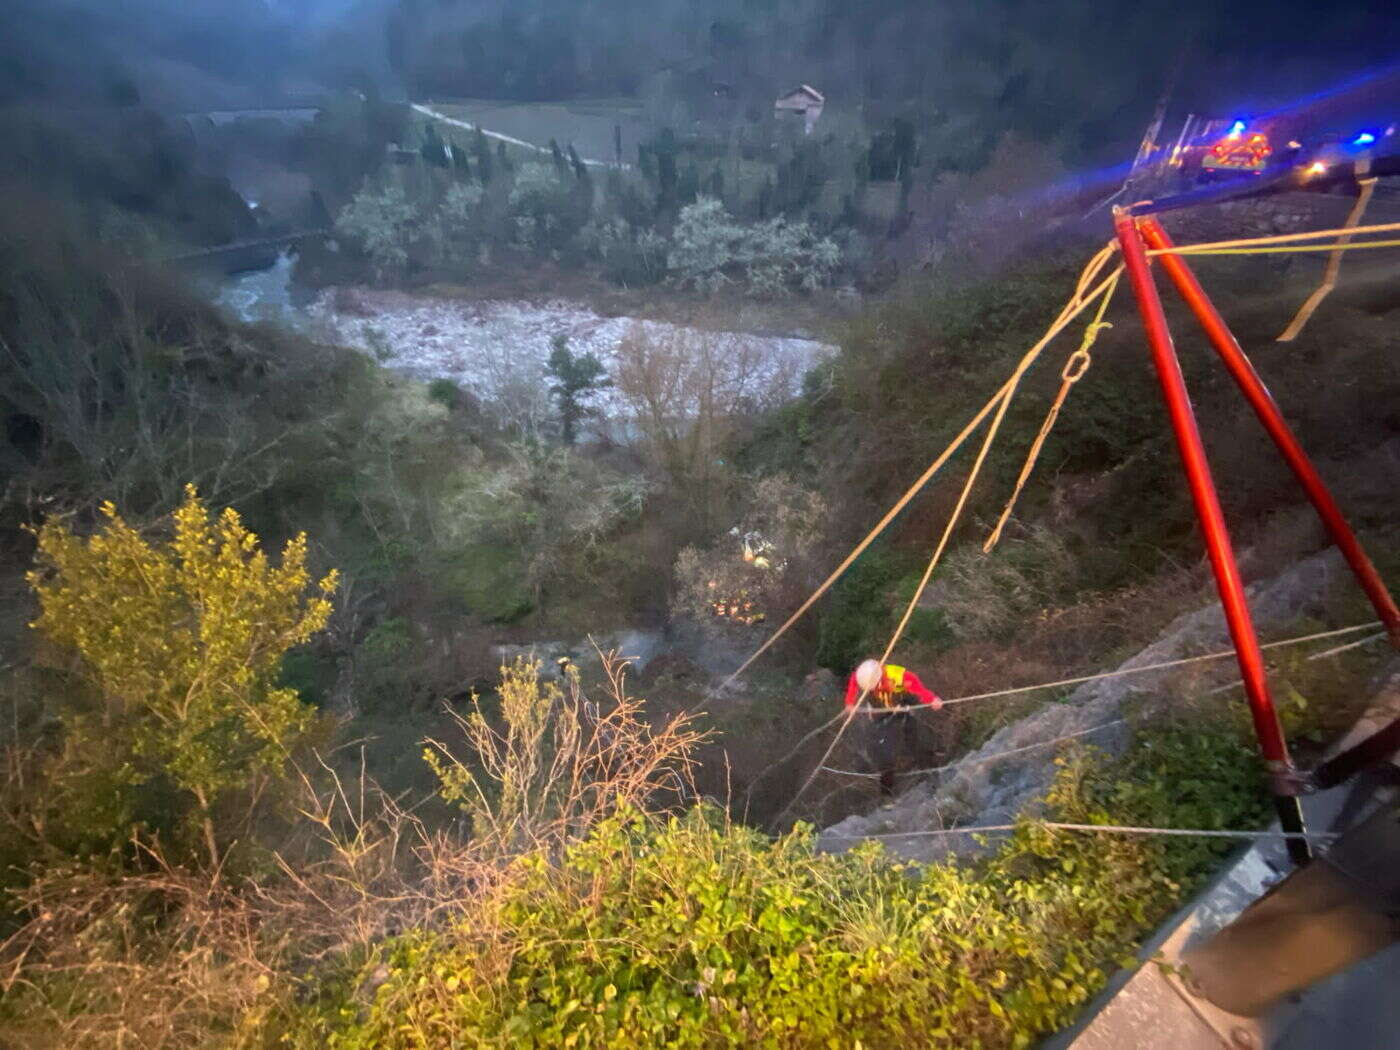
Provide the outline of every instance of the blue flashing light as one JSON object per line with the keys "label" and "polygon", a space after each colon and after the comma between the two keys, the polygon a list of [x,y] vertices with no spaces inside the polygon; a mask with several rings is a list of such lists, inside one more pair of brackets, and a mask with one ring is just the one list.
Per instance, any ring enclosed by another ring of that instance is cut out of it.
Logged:
{"label": "blue flashing light", "polygon": [[1358,146],[1364,146],[1374,144],[1377,140],[1377,136],[1373,133],[1369,131],[1362,131],[1352,140],[1352,144]]}
{"label": "blue flashing light", "polygon": [[1240,136],[1245,130],[1246,126],[1246,122],[1242,120],[1236,120],[1232,125],[1229,134],[1232,136]]}

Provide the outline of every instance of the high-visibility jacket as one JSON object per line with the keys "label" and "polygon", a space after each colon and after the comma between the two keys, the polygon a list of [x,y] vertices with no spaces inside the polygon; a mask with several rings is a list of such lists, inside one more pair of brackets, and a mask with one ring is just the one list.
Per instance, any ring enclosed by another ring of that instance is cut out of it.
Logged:
{"label": "high-visibility jacket", "polygon": [[[880,685],[871,692],[868,699],[873,706],[891,707],[905,705],[899,697],[912,696],[919,704],[930,705],[937,709],[942,706],[942,701],[935,693],[924,685],[915,673],[901,666],[886,664]],[[849,677],[845,698],[845,707],[851,707],[855,705],[862,691],[853,672]]]}

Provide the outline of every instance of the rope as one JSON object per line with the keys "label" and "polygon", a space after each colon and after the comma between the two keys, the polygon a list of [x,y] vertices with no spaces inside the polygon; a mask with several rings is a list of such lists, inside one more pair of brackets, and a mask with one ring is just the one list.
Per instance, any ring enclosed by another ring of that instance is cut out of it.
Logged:
{"label": "rope", "polygon": [[[929,775],[955,768],[974,768],[1013,755],[1052,746],[1058,743],[1092,734],[1111,727],[1126,724],[1127,719],[1119,718],[1090,728],[1067,734],[1045,741],[999,752],[993,755],[969,761],[962,760],[935,767],[907,771],[899,775],[909,777]],[[843,770],[822,766],[823,771],[834,774],[854,777],[878,779],[882,774]]]}
{"label": "rope", "polygon": [[1400,247],[1400,239],[1349,243],[1345,241],[1319,245],[1293,245],[1232,249],[1200,249],[1195,246],[1188,246],[1150,250],[1147,255],[1175,254],[1209,256],[1250,255],[1313,252],[1323,252]]}
{"label": "rope", "polygon": [[[903,633],[949,540],[1021,378],[1051,341],[1094,301],[1115,287],[1122,269],[1121,265],[1092,291],[1086,291],[1117,250],[1116,244],[1112,241],[1092,257],[1081,272],[1073,295],[1045,333],[1025,354],[1004,384],[916,484],[895,506],[828,580],[737,670],[720,687],[727,686],[783,634],[831,584],[902,508],[919,488],[954,452],[995,406],[997,413],[960,497],[922,579],[884,651],[881,663],[886,661]],[[773,819],[774,824],[780,821],[804,795],[818,775],[865,701],[869,690],[863,690],[821,758],[793,797]]]}
{"label": "rope", "polygon": [[[1356,641],[1330,648],[1321,652],[1308,655],[1305,659],[1309,662],[1332,657],[1378,640],[1388,638],[1388,632],[1382,631]],[[1227,684],[1210,690],[1204,696],[1217,695],[1243,685],[1243,679],[1237,679]]]}
{"label": "rope", "polygon": [[1116,278],[1114,283],[1102,298],[1095,318],[1086,329],[1080,347],[1068,358],[1061,375],[1061,385],[1038,434],[1031,447],[1011,495],[995,527],[983,546],[984,553],[990,553],[997,545],[1053,427],[1072,387],[1082,378],[1092,364],[1091,349],[1101,330],[1114,327],[1103,319],[1117,286]]}
{"label": "rope", "polygon": [[[967,439],[997,406],[1017,380],[1022,367],[1018,369],[973,417],[918,479],[914,482],[876,525],[788,619],[737,669],[719,686],[721,690],[733,683],[821,598],[958,450]],[[1109,281],[1085,295],[1083,290],[1101,270],[1116,249],[1116,243],[1110,243],[1092,258],[1080,277],[1072,303],[1077,303],[1072,310],[1068,307],[1040,340],[1027,354],[1021,365],[1029,365],[1052,339],[1104,291]]]}
{"label": "rope", "polygon": [[905,838],[1015,831],[1022,826],[1029,825],[1053,830],[1148,835],[1218,838],[1249,840],[1300,839],[1321,842],[1331,842],[1341,836],[1335,833],[1291,833],[1280,831],[1267,831],[1169,828],[1124,825],[1067,823],[1030,819],[1020,824],[987,825],[863,835],[846,835],[828,831],[822,834],[828,837],[851,840]]}
{"label": "rope", "polygon": [[846,712],[842,711],[821,725],[805,734],[782,758],[770,764],[751,781],[744,794],[746,808],[753,790],[769,773],[783,765],[799,751],[811,739],[827,729],[844,717]]}
{"label": "rope", "polygon": [[[1292,342],[1302,330],[1316,309],[1335,287],[1338,277],[1343,256],[1342,247],[1352,241],[1352,234],[1339,236],[1336,247],[1327,262],[1323,280],[1300,308],[1297,314],[1276,341],[1281,342]],[[1373,177],[1360,181],[1361,190],[1357,200],[1344,224],[1344,228],[1355,228],[1364,214],[1374,191],[1378,179]]]}
{"label": "rope", "polygon": [[1012,378],[1012,384],[1001,398],[997,412],[991,424],[957,501],[923,574],[885,648],[879,662],[883,666],[900,640],[917,607],[957,525],[983,466],[1007,413],[1024,370],[1020,367]]}
{"label": "rope", "polygon": [[[1106,679],[1146,673],[1235,656],[1234,648],[1202,655],[1050,682],[942,700],[943,706],[1008,696],[1045,689],[1058,688]],[[1344,635],[1381,626],[1381,621],[1373,621],[1343,628],[1280,640],[1260,645],[1261,651]],[[915,712],[933,710],[931,705],[918,704],[887,708],[863,708],[868,711],[893,712]],[[1385,637],[1379,633],[1376,638]]]}
{"label": "rope", "polygon": [[1400,222],[1367,226],[1346,227],[1324,230],[1266,236],[1262,237],[1198,243],[1191,245],[1177,245],[1170,248],[1149,250],[1148,256],[1239,247],[1279,244],[1296,241],[1317,240],[1346,235],[1366,235],[1400,231]]}
{"label": "rope", "polygon": [[1333,656],[1387,637],[1387,631],[1382,631],[1359,640],[1332,648],[1319,653],[1309,655],[1306,660],[1314,661]]}

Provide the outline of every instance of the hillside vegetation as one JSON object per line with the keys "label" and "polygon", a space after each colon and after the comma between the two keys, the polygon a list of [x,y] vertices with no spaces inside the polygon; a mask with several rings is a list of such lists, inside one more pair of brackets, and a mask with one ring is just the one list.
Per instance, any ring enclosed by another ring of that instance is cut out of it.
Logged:
{"label": "hillside vegetation", "polygon": [[[1072,745],[1037,756],[1058,774],[1040,809],[960,861],[899,865],[876,841],[822,853],[815,829],[879,805],[873,782],[814,771],[851,665],[881,650],[915,588],[972,456],[966,452],[736,686],[720,679],[786,619],[987,398],[1059,310],[1108,229],[1077,202],[1109,176],[1042,193],[1068,167],[1133,146],[1176,42],[1200,30],[1205,59],[1231,56],[1217,12],[1150,5],[1114,17],[1061,4],[901,5],[601,3],[592,17],[539,5],[367,3],[343,18],[318,0],[279,4],[268,22],[222,0],[203,9],[153,2],[117,33],[84,3],[38,12],[0,46],[8,151],[0,166],[0,1030],[0,1044],[31,1048],[727,1047],[1024,1047],[1066,1024],[1223,855],[1220,842],[1053,831],[1034,819],[1224,829],[1259,828],[1267,800],[1244,705],[1188,672],[1142,695],[1123,755]],[[996,552],[982,553],[1082,329],[1075,325],[1022,384],[943,563],[894,656],[950,698],[1112,668],[1214,595],[1133,305],[1120,294]],[[1389,580],[1399,580],[1400,372],[1394,368],[1395,268],[1377,252],[1353,266],[1295,344],[1272,341],[1319,277],[1312,261],[1201,259],[1199,270]],[[569,331],[549,332],[544,384],[522,383],[501,346],[494,394],[396,371],[366,301],[417,295],[469,315],[474,289],[552,297],[598,277],[686,325],[631,324],[605,363]],[[1327,544],[1309,508],[1200,338],[1171,303],[1183,363],[1248,580],[1270,577]],[[626,92],[647,126],[621,169],[590,167],[567,140],[534,154],[440,127],[390,97],[403,84],[415,92],[557,100]],[[335,227],[297,258],[297,287],[365,330],[365,353],[334,344],[328,328],[238,324],[162,257],[303,224]],[[1305,761],[1352,721],[1381,657],[1363,646],[1324,662],[1273,649],[1270,664],[1290,741]],[[926,720],[904,770],[949,764],[1057,692],[949,707]],[[193,129],[165,105],[238,104],[311,70],[341,88],[312,120]],[[741,328],[750,301],[817,321],[834,350],[801,377],[775,364]],[[819,135],[775,130],[771,93],[797,78],[820,80],[834,101]],[[1343,580],[1293,634],[1370,620],[1370,609]],[[1261,45],[1228,69],[1295,86],[1332,66],[1277,63]],[[645,634],[659,654],[634,669],[589,641]],[[1317,18],[1284,4],[1261,38],[1294,42]],[[248,169],[280,190],[255,209],[233,186]],[[837,769],[869,769],[856,732],[828,756]],[[1230,233],[1231,212],[1199,211],[1184,234]],[[1317,38],[1365,37],[1370,15],[1322,25]],[[289,10],[317,31],[283,40]]]}

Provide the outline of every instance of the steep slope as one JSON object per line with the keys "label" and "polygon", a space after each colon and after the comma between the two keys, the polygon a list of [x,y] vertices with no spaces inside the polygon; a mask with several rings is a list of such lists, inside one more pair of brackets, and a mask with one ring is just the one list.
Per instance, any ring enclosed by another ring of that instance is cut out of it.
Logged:
{"label": "steep slope", "polygon": [[[1054,748],[1047,747],[1025,754],[1003,754],[1075,734],[1109,753],[1120,754],[1129,740],[1131,721],[1159,705],[1176,671],[1165,671],[1089,682],[1076,689],[1063,703],[1052,703],[1001,730],[938,777],[915,784],[890,803],[869,814],[851,816],[822,831],[820,847],[844,851],[868,836],[913,835],[886,839],[886,848],[907,859],[929,861],[952,852],[975,852],[981,848],[967,835],[936,836],[917,833],[962,825],[993,825],[1006,823],[1037,803],[1055,777]],[[1346,567],[1335,550],[1327,549],[1248,589],[1256,626],[1265,640],[1282,632],[1291,621],[1318,615],[1332,582],[1347,575]],[[1230,642],[1220,605],[1213,603],[1174,620],[1161,637],[1119,666],[1124,670],[1229,648]],[[1219,660],[1195,666],[1208,682],[1231,682],[1237,674],[1233,660]]]}

